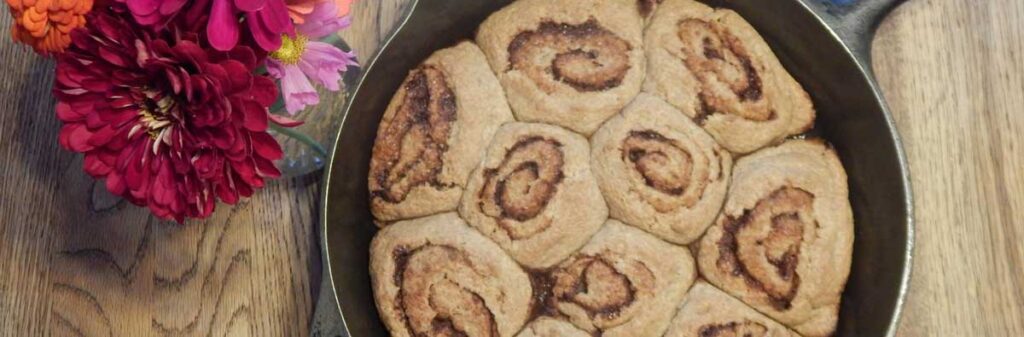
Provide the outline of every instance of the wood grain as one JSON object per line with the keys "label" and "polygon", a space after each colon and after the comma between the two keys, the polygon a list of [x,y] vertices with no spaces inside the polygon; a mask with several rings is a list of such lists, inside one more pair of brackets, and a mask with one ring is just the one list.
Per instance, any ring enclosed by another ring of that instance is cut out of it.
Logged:
{"label": "wood grain", "polygon": [[[120,201],[81,171],[82,157],[60,149],[56,142],[59,125],[54,113],[54,102],[49,92],[53,77],[53,61],[36,57],[28,48],[10,43],[7,32],[12,19],[0,8],[0,27],[5,31],[0,48],[0,178],[0,304],[0,336],[306,336],[320,279],[319,254],[314,232],[319,196],[319,174],[274,183],[234,208],[222,205],[210,220],[188,222],[185,226],[153,219],[148,212]],[[406,1],[361,1],[354,9],[354,25],[346,34],[364,59],[375,50],[380,40],[392,29]]]}
{"label": "wood grain", "polygon": [[909,302],[900,332],[907,336],[1024,336],[1024,238],[1024,93],[1024,0],[913,0],[898,9],[883,23],[873,48],[875,70],[901,130],[909,157],[916,200],[917,243]]}
{"label": "wood grain", "polygon": [[[58,148],[56,138],[57,123],[49,90],[53,65],[5,39],[0,48],[0,199],[0,336],[305,336],[321,271],[313,233],[320,179],[315,175],[275,183],[235,208],[221,207],[211,220],[180,225],[153,220],[147,213],[108,195],[80,170],[81,158]],[[917,200],[918,237],[911,292],[900,336],[1024,336],[1024,196],[1024,33],[1024,2],[1017,0],[911,0],[884,22],[874,45],[874,67],[906,142]],[[359,1],[353,10],[354,26],[343,34],[365,62],[385,38],[408,4],[405,0]],[[0,26],[9,27],[11,19],[1,14]]]}

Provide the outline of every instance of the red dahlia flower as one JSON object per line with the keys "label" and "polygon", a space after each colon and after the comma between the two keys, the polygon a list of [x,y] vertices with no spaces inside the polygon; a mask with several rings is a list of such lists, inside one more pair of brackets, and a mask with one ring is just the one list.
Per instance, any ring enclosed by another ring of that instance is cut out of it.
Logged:
{"label": "red dahlia flower", "polygon": [[84,171],[97,178],[105,178],[109,191],[141,206],[148,206],[155,215],[181,222],[187,217],[207,217],[214,210],[217,199],[229,204],[249,196],[269,178],[281,175],[272,162],[282,156],[281,148],[267,131],[270,105],[276,100],[277,90],[272,79],[252,74],[259,61],[252,49],[240,46],[226,53],[204,49],[196,42],[195,33],[178,31],[157,35],[139,27],[125,14],[98,10],[89,14],[87,26],[72,33],[72,44],[58,60],[54,92],[58,99],[57,116],[64,123],[59,140],[65,148],[84,154]]}

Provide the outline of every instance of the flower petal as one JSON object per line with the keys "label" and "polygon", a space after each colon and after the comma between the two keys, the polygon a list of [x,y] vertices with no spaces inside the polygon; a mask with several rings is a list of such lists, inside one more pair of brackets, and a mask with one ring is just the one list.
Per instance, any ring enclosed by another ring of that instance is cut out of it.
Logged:
{"label": "flower petal", "polygon": [[232,0],[213,0],[210,16],[207,28],[207,34],[210,44],[216,49],[223,51],[228,51],[235,47],[239,39],[239,27],[234,8],[232,4]]}

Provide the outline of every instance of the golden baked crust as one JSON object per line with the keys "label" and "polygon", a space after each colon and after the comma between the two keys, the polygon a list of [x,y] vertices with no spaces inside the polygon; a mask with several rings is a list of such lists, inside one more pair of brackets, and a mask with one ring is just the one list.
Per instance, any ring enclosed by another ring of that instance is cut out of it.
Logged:
{"label": "golden baked crust", "polygon": [[607,207],[590,169],[589,147],[585,138],[562,128],[545,124],[511,123],[501,127],[495,135],[479,168],[472,174],[459,211],[469,224],[497,243],[521,264],[530,268],[543,269],[558,263],[583,246],[608,218]]}
{"label": "golden baked crust", "polygon": [[526,326],[516,337],[592,337],[591,334],[576,327],[571,323],[548,317],[541,317]]}
{"label": "golden baked crust", "polygon": [[414,220],[397,222],[381,230],[371,243],[370,264],[375,299],[382,320],[394,337],[439,336],[473,336],[510,337],[515,335],[525,323],[530,310],[531,292],[529,276],[506,254],[496,245],[469,227],[452,212]]}
{"label": "golden baked crust", "polygon": [[551,308],[581,329],[607,337],[659,337],[664,333],[680,302],[696,276],[694,262],[688,250],[662,241],[643,231],[611,219],[599,233],[582,249],[552,271]]}
{"label": "golden baked crust", "polygon": [[496,77],[490,72],[482,52],[473,43],[465,42],[451,48],[439,50],[410,73],[390,104],[380,124],[372,156],[368,181],[371,197],[371,210],[377,219],[385,222],[417,217],[455,210],[469,175],[478,163],[491,136],[501,124],[512,120],[512,116]]}
{"label": "golden baked crust", "polygon": [[815,115],[809,96],[783,67],[764,40],[742,17],[730,10],[712,8],[692,0],[665,0],[658,7],[645,33],[645,43],[648,62],[648,73],[643,87],[644,91],[657,95],[676,107],[704,128],[724,147],[735,153],[747,153],[780,141],[788,136],[804,132],[812,127]]}
{"label": "golden baked crust", "polygon": [[642,40],[643,19],[640,15],[635,0],[519,0],[495,13],[480,26],[477,40],[506,91],[511,106],[518,120],[555,124],[589,136],[602,122],[620,110],[640,91],[645,69]]}
{"label": "golden baked crust", "polygon": [[702,281],[698,281],[688,292],[664,337],[725,337],[729,336],[752,337],[800,337],[795,333],[718,289]]}
{"label": "golden baked crust", "polygon": [[731,155],[720,147],[709,135],[674,108],[657,97],[642,93],[619,115],[612,118],[596,132],[592,139],[592,160],[595,174],[610,209],[611,217],[645,230],[665,240],[679,244],[687,244],[699,238],[716,217],[724,200],[732,165]]}
{"label": "golden baked crust", "polygon": [[733,181],[721,215],[702,240],[698,259],[702,275],[711,283],[805,336],[826,336],[832,333],[836,325],[840,299],[850,268],[854,235],[852,211],[848,199],[847,176],[834,151],[820,141],[789,141],[776,147],[765,149],[739,160],[734,168]]}

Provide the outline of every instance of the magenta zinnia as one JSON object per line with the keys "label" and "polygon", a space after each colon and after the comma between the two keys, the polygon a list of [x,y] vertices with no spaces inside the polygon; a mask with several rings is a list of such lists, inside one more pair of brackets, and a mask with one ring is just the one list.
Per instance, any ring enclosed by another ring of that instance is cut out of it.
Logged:
{"label": "magenta zinnia", "polygon": [[281,175],[272,162],[282,156],[281,148],[267,131],[269,121],[268,106],[276,100],[277,92],[272,79],[252,74],[259,61],[251,48],[240,46],[224,53],[205,49],[196,40],[194,32],[176,31],[157,36],[140,28],[116,8],[112,11],[95,11],[89,15],[87,27],[72,32],[72,44],[58,60],[54,92],[58,99],[57,116],[64,123],[59,140],[65,148],[84,154],[84,170],[92,176],[106,179],[106,186],[113,193],[141,206],[148,206],[158,217],[182,221],[187,217],[205,217],[211,214],[218,199],[230,205],[250,195],[268,179]]}
{"label": "magenta zinnia", "polygon": [[188,26],[201,19],[208,18],[206,31],[210,45],[219,50],[225,51],[233,49],[238,43],[243,32],[247,32],[258,47],[268,52],[278,49],[281,45],[281,34],[292,33],[294,29],[285,0],[116,0],[125,3],[139,23],[148,26],[162,26],[176,19],[184,20]]}

